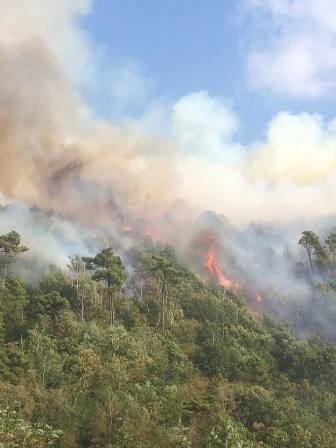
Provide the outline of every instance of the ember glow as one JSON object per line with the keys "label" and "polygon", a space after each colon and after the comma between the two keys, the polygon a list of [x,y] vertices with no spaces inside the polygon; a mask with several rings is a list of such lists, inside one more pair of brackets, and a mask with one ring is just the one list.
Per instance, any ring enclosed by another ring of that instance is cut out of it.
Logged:
{"label": "ember glow", "polygon": [[205,258],[204,264],[211,278],[215,279],[220,285],[226,288],[239,289],[239,284],[234,283],[223,274],[219,268],[217,258],[212,246],[212,244],[209,244],[208,252]]}

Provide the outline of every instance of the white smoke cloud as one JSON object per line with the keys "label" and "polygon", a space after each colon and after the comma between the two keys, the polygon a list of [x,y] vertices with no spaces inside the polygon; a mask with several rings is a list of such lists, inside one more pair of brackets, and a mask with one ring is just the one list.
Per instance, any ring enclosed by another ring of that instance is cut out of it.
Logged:
{"label": "white smoke cloud", "polygon": [[[333,212],[336,206],[335,193],[335,122],[325,123],[322,117],[306,114],[292,115],[284,112],[277,115],[270,123],[265,141],[249,146],[241,144],[236,137],[239,120],[227,100],[210,96],[206,91],[189,93],[171,106],[156,104],[153,109],[146,112],[144,120],[121,126],[93,121],[84,131],[81,117],[82,103],[70,82],[68,59],[74,48],[81,48],[82,52],[72,65],[79,67],[83,61],[93,61],[88,40],[79,27],[78,18],[89,11],[90,1],[74,1],[22,2],[14,1],[9,3],[0,1],[0,7],[9,13],[0,17],[0,50],[3,63],[0,67],[0,157],[0,189],[8,198],[74,215],[78,218],[105,224],[121,214],[136,219],[146,213],[168,210],[181,200],[198,209],[212,209],[227,216],[236,223],[252,220],[289,219],[304,216],[319,216]],[[267,8],[277,17],[287,16],[286,3],[266,3]],[[119,93],[125,99],[129,96],[128,84],[133,84],[132,77],[127,77],[126,88]],[[166,126],[172,132],[159,139],[157,129]],[[159,109],[161,123],[165,118],[167,125],[158,126],[154,116]]]}
{"label": "white smoke cloud", "polygon": [[81,28],[79,20],[91,11],[91,0],[0,0],[0,44],[7,48],[30,44],[37,41],[51,52],[62,66],[64,72],[73,80],[79,83],[90,78],[92,67],[92,53],[89,40]]}
{"label": "white smoke cloud", "polygon": [[272,183],[285,180],[292,181],[299,184],[315,185],[334,177],[336,173],[336,134],[335,121],[325,122],[322,116],[303,113],[295,115],[283,112],[277,115],[270,123],[267,136],[267,141],[254,151],[247,167],[250,176],[261,179],[265,179]]}
{"label": "white smoke cloud", "polygon": [[[194,205],[204,209],[212,209],[225,215],[235,222],[247,222],[251,220],[269,221],[278,220],[284,221],[298,218],[328,215],[333,212],[336,206],[335,194],[336,190],[336,142],[335,121],[325,122],[321,116],[304,113],[296,115],[283,112],[270,121],[265,142],[253,144],[250,148],[234,142],[225,146],[226,151],[232,151],[232,154],[226,154],[225,161],[220,162],[216,159],[204,160],[189,154],[183,162],[184,196],[190,200]],[[203,135],[202,145],[206,148],[212,148],[213,138],[212,133]],[[209,117],[205,115],[201,115],[206,123]],[[241,157],[236,159],[237,148]],[[208,142],[204,136],[209,136]]]}
{"label": "white smoke cloud", "polygon": [[182,98],[173,106],[172,121],[172,131],[177,143],[187,154],[202,155],[207,158],[211,159],[216,158],[236,159],[239,155],[239,147],[232,147],[232,138],[239,127],[237,117],[224,99],[211,97],[208,92],[203,91],[192,93]]}
{"label": "white smoke cloud", "polygon": [[332,0],[244,0],[254,14],[253,19],[261,25],[262,35],[260,44],[250,49],[247,62],[249,79],[252,85],[261,88],[268,88],[278,93],[285,93],[293,96],[314,97],[322,96],[334,91],[336,84],[336,3]]}

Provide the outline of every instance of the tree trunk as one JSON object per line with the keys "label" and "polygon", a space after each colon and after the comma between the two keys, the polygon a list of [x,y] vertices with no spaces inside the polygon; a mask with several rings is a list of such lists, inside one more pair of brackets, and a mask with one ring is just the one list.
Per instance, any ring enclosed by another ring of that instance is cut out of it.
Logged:
{"label": "tree trunk", "polygon": [[86,320],[84,318],[84,294],[81,294],[81,319],[82,321]]}
{"label": "tree trunk", "polygon": [[113,326],[115,322],[115,316],[114,299],[113,294],[110,290],[108,293],[108,302],[109,312],[110,322],[110,326]]}
{"label": "tree trunk", "polygon": [[150,314],[149,303],[147,296],[146,299],[146,308],[148,319],[150,318]]}
{"label": "tree trunk", "polygon": [[174,322],[176,313],[177,305],[177,299],[176,296],[174,300],[170,300],[170,326],[172,326]]}
{"label": "tree trunk", "polygon": [[8,262],[8,257],[9,253],[7,252],[5,252],[5,262],[4,266],[3,281],[3,286],[6,287],[7,270]]}
{"label": "tree trunk", "polygon": [[76,276],[76,286],[77,296],[79,293],[79,271],[77,271]]}
{"label": "tree trunk", "polygon": [[115,312],[114,301],[114,297],[112,293],[111,298],[111,302],[112,318],[112,325],[116,324],[115,323]]}
{"label": "tree trunk", "polygon": [[165,302],[166,284],[166,280],[164,277],[161,293],[161,326],[163,332],[165,329]]}
{"label": "tree trunk", "polygon": [[314,273],[314,269],[311,256],[311,252],[309,251],[307,251],[309,262],[312,272],[313,273]]}

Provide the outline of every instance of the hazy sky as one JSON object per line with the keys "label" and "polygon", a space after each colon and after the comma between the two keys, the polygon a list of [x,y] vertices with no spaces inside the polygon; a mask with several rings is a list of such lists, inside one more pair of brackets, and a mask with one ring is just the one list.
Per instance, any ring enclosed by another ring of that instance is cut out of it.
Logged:
{"label": "hazy sky", "polygon": [[182,0],[159,1],[155,0],[94,0],[90,14],[85,17],[82,23],[100,58],[101,70],[108,74],[109,92],[96,86],[88,96],[91,104],[100,115],[116,117],[132,116],[141,117],[149,107],[176,102],[180,98],[193,92],[207,91],[211,97],[223,97],[239,117],[238,137],[242,143],[262,139],[267,130],[267,124],[278,111],[320,113],[327,119],[333,118],[336,80],[336,8],[334,0]]}

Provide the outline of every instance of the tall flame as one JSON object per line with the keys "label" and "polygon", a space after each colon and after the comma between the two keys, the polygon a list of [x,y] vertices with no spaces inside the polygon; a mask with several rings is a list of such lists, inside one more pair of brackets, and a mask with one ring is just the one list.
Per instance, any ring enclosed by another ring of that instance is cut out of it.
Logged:
{"label": "tall flame", "polygon": [[239,284],[233,282],[229,279],[220,271],[216,255],[214,251],[211,243],[210,242],[207,254],[205,258],[204,264],[209,274],[212,278],[216,279],[219,284],[224,287],[227,288],[239,289]]}

